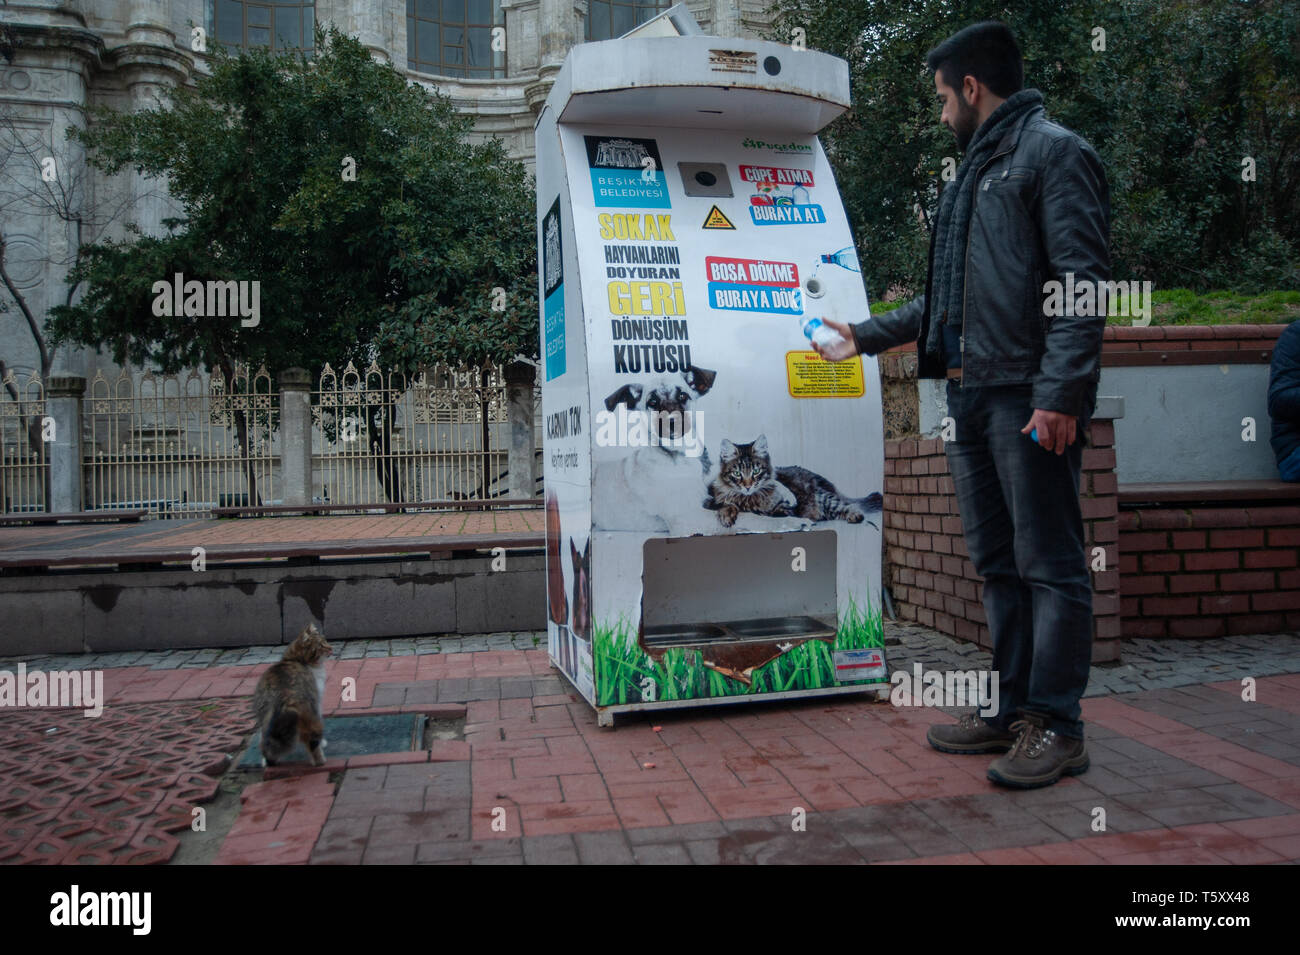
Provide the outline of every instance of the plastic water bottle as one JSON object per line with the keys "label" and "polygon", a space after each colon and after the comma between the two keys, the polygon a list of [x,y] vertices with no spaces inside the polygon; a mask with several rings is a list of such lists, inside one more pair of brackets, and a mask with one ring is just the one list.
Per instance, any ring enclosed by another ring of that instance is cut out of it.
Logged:
{"label": "plastic water bottle", "polygon": [[824,348],[830,348],[844,341],[841,335],[824,324],[821,318],[812,316],[801,319],[801,328],[804,335],[812,342]]}
{"label": "plastic water bottle", "polygon": [[855,247],[849,246],[830,254],[820,254],[820,262],[836,265],[853,272],[861,271]]}

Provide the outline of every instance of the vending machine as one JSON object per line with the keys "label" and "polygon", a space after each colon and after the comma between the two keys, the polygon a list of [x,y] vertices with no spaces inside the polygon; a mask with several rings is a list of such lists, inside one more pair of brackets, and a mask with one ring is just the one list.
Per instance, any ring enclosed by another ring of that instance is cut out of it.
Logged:
{"label": "vending machine", "polygon": [[622,38],[573,47],[536,122],[538,234],[549,655],[607,726],[618,712],[882,690],[887,684],[881,609],[883,442],[879,374],[873,357],[828,363],[813,350],[809,338],[823,316],[856,323],[868,317],[868,302],[848,222],[817,132],[850,106],[848,65],[837,57],[769,42],[704,36]]}

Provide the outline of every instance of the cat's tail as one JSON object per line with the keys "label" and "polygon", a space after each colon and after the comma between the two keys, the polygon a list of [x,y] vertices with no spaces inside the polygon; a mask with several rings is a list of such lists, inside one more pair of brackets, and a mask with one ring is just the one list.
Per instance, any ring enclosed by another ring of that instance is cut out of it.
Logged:
{"label": "cat's tail", "polygon": [[879,530],[880,526],[875,520],[871,520],[870,515],[879,514],[883,508],[883,498],[881,492],[875,492],[865,497],[852,499],[862,513],[861,520]]}
{"label": "cat's tail", "polygon": [[874,492],[866,497],[856,499],[856,503],[862,508],[865,513],[877,513],[883,510],[883,498],[881,492]]}

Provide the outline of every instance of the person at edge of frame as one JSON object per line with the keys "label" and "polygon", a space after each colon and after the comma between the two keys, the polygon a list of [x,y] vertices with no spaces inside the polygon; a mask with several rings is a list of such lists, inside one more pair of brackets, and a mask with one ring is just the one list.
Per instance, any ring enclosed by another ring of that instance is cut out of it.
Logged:
{"label": "person at edge of frame", "polygon": [[[842,341],[814,349],[826,360],[839,361],[916,341],[919,378],[947,378],[947,408],[956,430],[944,447],[971,561],[984,582],[982,600],[993,643],[993,665],[999,688],[999,710],[986,720],[974,713],[927,731],[928,742],[943,753],[1002,753],[987,769],[991,781],[1017,789],[1045,786],[1089,768],[1080,703],[1090,672],[1093,624],[1092,594],[1078,493],[1085,433],[1095,410],[1106,309],[1104,296],[1110,278],[1109,189],[1099,156],[1083,138],[1047,118],[1041,91],[1023,86],[1023,57],[1009,27],[988,20],[965,28],[927,53],[944,124],[953,132],[964,156],[954,179],[942,192],[931,238],[926,292],[898,309],[853,325],[826,319]],[[1053,309],[1045,282],[1076,289],[1092,284],[1093,308],[1084,297]]]}
{"label": "person at edge of frame", "polygon": [[1267,396],[1267,409],[1271,422],[1271,443],[1281,480],[1288,482],[1300,482],[1300,321],[1293,320],[1281,334],[1275,344],[1270,366],[1270,375]]}

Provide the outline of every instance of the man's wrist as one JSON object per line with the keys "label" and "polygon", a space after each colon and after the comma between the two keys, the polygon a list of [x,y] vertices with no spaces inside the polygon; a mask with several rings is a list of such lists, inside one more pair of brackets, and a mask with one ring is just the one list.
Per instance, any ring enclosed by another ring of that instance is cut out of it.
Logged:
{"label": "man's wrist", "polygon": [[850,324],[849,327],[853,337],[853,341],[858,354],[868,355],[872,354],[867,347],[862,331],[871,320],[867,319],[860,323]]}

